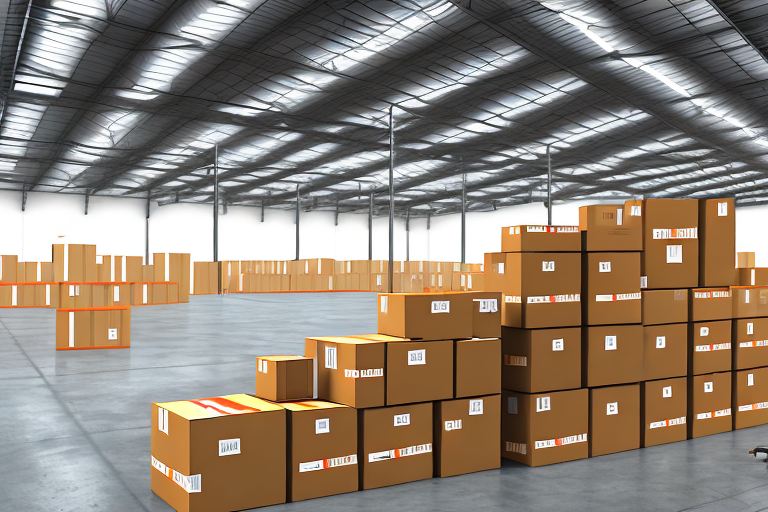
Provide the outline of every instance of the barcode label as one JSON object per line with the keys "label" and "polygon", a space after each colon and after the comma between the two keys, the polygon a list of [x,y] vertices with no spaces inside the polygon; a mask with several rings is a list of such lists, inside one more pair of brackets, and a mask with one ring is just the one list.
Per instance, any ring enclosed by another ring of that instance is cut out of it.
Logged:
{"label": "barcode label", "polygon": [[606,415],[617,415],[619,411],[618,410],[618,402],[615,402],[611,403],[607,403],[606,406]]}
{"label": "barcode label", "polygon": [[417,350],[408,351],[408,365],[426,365],[425,349],[421,349]]}
{"label": "barcode label", "polygon": [[479,303],[479,313],[496,313],[498,310],[498,304],[496,299],[474,299],[474,301]]}
{"label": "barcode label", "polygon": [[458,419],[460,420],[447,420],[444,425],[445,431],[459,430],[462,429],[462,420]]}
{"label": "barcode label", "polygon": [[555,270],[555,261],[543,261],[542,264],[542,271],[545,272],[554,272]]}
{"label": "barcode label", "polygon": [[383,368],[378,368],[374,369],[359,370],[355,369],[344,369],[346,379],[347,378],[360,378],[383,377],[384,375]]}
{"label": "barcode label", "polygon": [[469,400],[469,410],[468,415],[483,415],[483,399],[475,399],[473,400]]}
{"label": "barcode label", "polygon": [[641,292],[636,293],[616,294],[608,294],[596,295],[595,302],[610,302],[632,300],[641,300]]}
{"label": "barcode label", "polygon": [[349,456],[326,459],[302,463],[299,463],[299,471],[300,473],[327,469],[337,467],[352,465],[357,465],[357,453]]}
{"label": "barcode label", "polygon": [[577,443],[587,442],[588,437],[586,433],[578,435],[554,439],[545,440],[539,441],[535,441],[534,449],[540,449],[564,446]]}
{"label": "barcode label", "polygon": [[450,313],[450,301],[431,301],[431,313]]}
{"label": "barcode label", "polygon": [[728,203],[726,202],[718,202],[717,205],[718,216],[727,216],[728,214]]}
{"label": "barcode label", "polygon": [[226,456],[240,454],[241,450],[240,438],[235,439],[219,440],[219,456]]}
{"label": "barcode label", "polygon": [[531,296],[527,297],[527,304],[550,303],[557,303],[576,302],[580,302],[580,294],[570,294],[566,295],[561,295],[539,296]]}
{"label": "barcode label", "polygon": [[653,239],[656,240],[683,239],[697,239],[698,229],[696,228],[684,228],[680,229],[653,229]]}
{"label": "barcode label", "polygon": [[387,313],[388,311],[388,296],[380,296],[380,309],[381,313]]}
{"label": "barcode label", "polygon": [[526,443],[520,443],[506,442],[505,451],[507,452],[518,453],[524,455],[527,453],[527,448]]}
{"label": "barcode label", "polygon": [[768,346],[768,340],[755,340],[757,341],[741,342],[739,344],[739,348],[747,348],[764,347]]}
{"label": "barcode label", "polygon": [[686,425],[686,417],[685,416],[681,417],[675,418],[659,421],[649,423],[649,428],[652,429],[663,428],[673,426],[682,425]]}
{"label": "barcode label", "polygon": [[404,413],[406,414],[394,415],[394,425],[395,427],[399,426],[403,426],[410,425],[410,413]]}
{"label": "barcode label", "polygon": [[325,346],[325,368],[330,369],[337,370],[337,347]]}
{"label": "barcode label", "polygon": [[536,412],[543,412],[551,410],[551,401],[549,396],[543,397],[536,397]]}
{"label": "barcode label", "polygon": [[758,410],[768,409],[768,402],[761,402],[757,403],[744,405],[738,407],[738,412],[744,412]]}
{"label": "barcode label", "polygon": [[667,254],[666,263],[671,264],[682,264],[683,260],[682,245],[667,245]]}
{"label": "barcode label", "polygon": [[505,303],[522,303],[522,297],[520,296],[516,296],[506,295],[505,298]]}
{"label": "barcode label", "polygon": [[611,263],[612,262],[609,261],[605,262],[599,262],[599,272],[602,273],[610,273],[611,271]]}
{"label": "barcode label", "polygon": [[631,206],[630,209],[630,216],[641,216],[641,212],[642,210],[641,206],[637,205],[638,206]]}
{"label": "barcode label", "polygon": [[158,430],[168,435],[168,410],[164,409],[165,408],[158,407]]}
{"label": "barcode label", "polygon": [[695,348],[695,352],[710,352],[722,350],[731,350],[731,343],[719,343],[721,344],[697,345]]}
{"label": "barcode label", "polygon": [[504,362],[505,366],[516,366],[523,367],[527,366],[527,356],[514,356],[506,354],[504,356]]}
{"label": "barcode label", "polygon": [[329,418],[323,418],[315,420],[316,428],[315,427],[316,434],[330,433],[330,422]]}
{"label": "barcode label", "polygon": [[432,453],[432,446],[431,442],[426,444],[418,445],[404,448],[379,452],[370,453],[368,462],[371,463],[381,461],[394,459],[422,454]]}

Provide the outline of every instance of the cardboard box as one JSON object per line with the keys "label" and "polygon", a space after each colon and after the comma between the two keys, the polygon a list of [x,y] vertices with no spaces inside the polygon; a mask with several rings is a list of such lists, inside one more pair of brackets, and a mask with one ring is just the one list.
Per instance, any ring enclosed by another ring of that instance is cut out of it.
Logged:
{"label": "cardboard box", "polygon": [[747,318],[768,317],[768,286],[743,287],[731,287],[732,303],[733,307],[732,318]]}
{"label": "cardboard box", "polygon": [[501,390],[501,341],[497,338],[483,339],[457,340],[455,344],[454,360],[455,370],[454,397],[458,398],[498,394]]}
{"label": "cardboard box", "polygon": [[473,302],[470,294],[380,294],[378,298],[379,303],[378,314],[378,333],[413,339],[438,340],[468,338],[472,337]]}
{"label": "cardboard box", "polygon": [[734,199],[699,199],[699,248],[700,252],[699,269],[699,287],[719,287],[736,285],[738,279],[733,256],[736,251],[736,236],[735,203]]}
{"label": "cardboard box", "polygon": [[[348,337],[328,337],[324,338],[316,338],[317,370],[317,398],[347,405],[358,409],[385,406],[385,382],[384,373],[386,354],[386,343],[377,341],[359,339]],[[309,337],[305,342],[305,357],[311,352]]]}
{"label": "cardboard box", "polygon": [[733,370],[740,370],[768,366],[768,318],[757,318],[753,319],[737,319],[732,322],[732,334]]}
{"label": "cardboard box", "polygon": [[91,311],[56,310],[56,349],[87,348],[92,347],[92,319]]}
{"label": "cardboard box", "polygon": [[685,377],[641,383],[642,408],[641,413],[641,446],[646,447],[687,440],[687,381]]}
{"label": "cardboard box", "polygon": [[502,349],[503,355],[502,378],[502,387],[509,390],[528,393],[539,393],[560,390],[573,389],[581,387],[582,342],[580,327],[569,328],[527,330],[504,327],[502,331]]}
{"label": "cardboard box", "polygon": [[642,228],[642,201],[629,201],[624,204],[608,205],[592,205],[579,207],[579,229],[581,233],[581,240],[582,250],[588,252],[643,251]]}
{"label": "cardboard box", "polygon": [[662,324],[683,323],[688,321],[688,290],[682,289],[677,290],[642,290],[642,321],[643,325],[655,325]]}
{"label": "cardboard box", "polygon": [[750,268],[755,267],[755,252],[737,252],[737,268]]}
{"label": "cardboard box", "polygon": [[12,255],[2,255],[0,258],[0,282],[7,283],[17,283],[18,281],[17,277],[18,267],[18,256]]}
{"label": "cardboard box", "polygon": [[470,292],[473,303],[472,324],[472,337],[477,338],[501,338],[501,305],[502,297],[500,292]]}
{"label": "cardboard box", "polygon": [[693,376],[688,378],[688,438],[692,439],[732,430],[731,395],[731,372],[724,372]]}
{"label": "cardboard box", "polygon": [[504,298],[502,309],[502,325],[510,327],[531,328],[570,327],[581,325],[581,253],[485,253],[485,283],[486,291],[502,292]]}
{"label": "cardboard box", "polygon": [[454,391],[454,343],[451,339],[441,341],[400,341],[388,342],[386,349],[386,405],[392,405],[452,399]]}
{"label": "cardboard box", "polygon": [[690,304],[690,321],[696,322],[700,321],[723,320],[731,319],[733,306],[732,308],[731,291],[727,288],[695,288],[690,291],[689,306]]}
{"label": "cardboard box", "polygon": [[646,381],[686,376],[688,368],[688,323],[668,324],[647,326],[643,326],[643,349],[644,377]]}
{"label": "cardboard box", "polygon": [[359,430],[358,440],[360,490],[365,490],[432,478],[433,474],[433,410],[432,403],[421,403],[394,407],[367,409],[358,411]]}
{"label": "cardboard box", "polygon": [[738,281],[738,286],[763,286],[768,285],[768,268],[741,268],[737,270],[739,276]]}
{"label": "cardboard box", "polygon": [[688,353],[688,375],[699,375],[718,372],[730,371],[732,367],[731,320],[724,321],[704,322],[691,323],[689,336],[690,342]]}
{"label": "cardboard box", "polygon": [[587,253],[582,256],[582,317],[584,325],[610,325],[640,323],[642,318],[640,279],[640,253],[635,252]]}
{"label": "cardboard box", "polygon": [[129,307],[113,307],[111,308],[85,309],[58,309],[56,315],[56,350],[100,348],[121,348],[130,347],[131,316]]}
{"label": "cardboard box", "polygon": [[434,476],[439,477],[446,477],[500,468],[500,447],[498,442],[501,432],[501,401],[499,393],[494,395],[437,402],[434,405]]}
{"label": "cardboard box", "polygon": [[524,225],[522,226],[502,227],[501,245],[503,253],[516,252],[581,252],[581,239],[578,226],[546,226]]}
{"label": "cardboard box", "polygon": [[151,490],[177,510],[192,512],[228,511],[248,509],[286,502],[286,411],[280,406],[246,395],[231,395],[206,399],[152,404],[151,449],[152,458]]}
{"label": "cardboard box", "polygon": [[97,347],[114,347],[118,346],[125,347],[130,347],[131,323],[131,311],[129,307],[122,309],[113,309],[109,310],[93,311],[92,316],[92,346]]}
{"label": "cardboard box", "polygon": [[265,356],[257,357],[256,389],[255,396],[272,401],[290,401],[307,400],[313,398],[313,360],[306,357],[286,355],[287,356]]}
{"label": "cardboard box", "polygon": [[760,425],[768,423],[768,368],[764,367],[732,372],[732,381],[733,429],[739,429]]}
{"label": "cardboard box", "polygon": [[357,410],[347,406],[320,401],[307,401],[305,402],[288,402],[281,404],[288,412],[288,436],[287,501],[291,502],[345,493],[358,490],[357,427]]}
{"label": "cardboard box", "polygon": [[582,329],[582,387],[607,386],[640,382],[643,378],[643,327],[638,325],[586,327]]}
{"label": "cardboard box", "polygon": [[629,385],[614,386],[590,389],[589,457],[593,457],[640,448],[640,432],[641,428],[640,409],[640,387],[638,383]]}
{"label": "cardboard box", "polygon": [[653,289],[676,288],[692,288],[698,286],[699,276],[698,201],[694,199],[645,199],[644,204],[644,251],[641,258],[641,273],[646,279],[646,288]]}
{"label": "cardboard box", "polygon": [[589,396],[587,388],[543,394],[526,394],[506,391],[502,391],[502,424],[501,447],[502,457],[535,467],[574,460],[583,459],[588,456]]}

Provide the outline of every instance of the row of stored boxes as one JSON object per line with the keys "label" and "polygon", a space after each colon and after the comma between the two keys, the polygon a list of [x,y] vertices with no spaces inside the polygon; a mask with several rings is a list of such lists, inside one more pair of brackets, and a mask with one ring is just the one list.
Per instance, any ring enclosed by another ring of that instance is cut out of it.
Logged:
{"label": "row of stored boxes", "polygon": [[[360,291],[389,292],[389,276],[385,274],[349,274],[330,276],[317,276],[309,275],[291,276],[247,274],[239,274],[239,283],[234,280],[229,281],[228,292],[322,291],[342,290],[347,291]],[[434,292],[449,291],[483,291],[483,274],[460,273],[454,275],[452,281],[445,282],[441,279],[433,279],[426,281],[420,276],[408,274],[398,274],[393,276],[393,292],[398,293],[419,293],[426,290]]]}
{"label": "row of stored boxes", "polygon": [[247,395],[237,395],[179,402],[152,404],[151,460],[151,489],[177,510],[198,511],[233,511],[387,486],[437,477],[444,477],[497,468],[500,464],[499,438],[501,401],[499,394],[481,397],[360,410],[329,402],[311,401],[276,404]]}
{"label": "row of stored boxes", "polygon": [[74,350],[96,348],[129,348],[131,336],[131,312],[130,307],[117,307],[75,309],[58,309],[56,313],[56,350]]}
{"label": "row of stored boxes", "polygon": [[0,307],[33,307],[78,308],[167,304],[179,302],[179,288],[177,283],[76,283],[4,284],[0,285]]}
{"label": "row of stored boxes", "polygon": [[726,372],[624,385],[533,394],[502,391],[502,456],[532,466],[538,466],[680,441],[768,423],[768,367],[732,372]]}

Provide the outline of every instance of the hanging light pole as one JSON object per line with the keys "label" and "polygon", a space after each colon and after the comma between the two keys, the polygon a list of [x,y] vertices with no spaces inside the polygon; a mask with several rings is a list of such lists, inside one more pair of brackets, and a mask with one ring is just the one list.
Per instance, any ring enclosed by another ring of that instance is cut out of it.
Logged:
{"label": "hanging light pole", "polygon": [[389,171],[389,190],[390,198],[389,221],[389,253],[388,276],[388,283],[389,293],[393,293],[394,240],[394,210],[395,206],[394,193],[394,111],[393,113],[394,106],[390,104],[389,115],[389,140],[390,148]]}

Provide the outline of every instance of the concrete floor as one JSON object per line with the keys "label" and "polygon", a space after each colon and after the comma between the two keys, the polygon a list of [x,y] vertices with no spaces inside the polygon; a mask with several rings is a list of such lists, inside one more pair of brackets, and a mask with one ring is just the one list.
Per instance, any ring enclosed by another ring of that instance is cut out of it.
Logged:
{"label": "concrete floor", "polygon": [[[131,350],[54,352],[54,313],[45,309],[0,310],[0,511],[170,511],[170,507],[150,491],[150,403],[254,391],[255,355],[303,353],[303,338],[308,335],[343,335],[376,331],[376,294],[355,293],[321,294],[230,295],[223,297],[193,297],[190,304],[133,308]],[[403,510],[442,511],[493,510],[538,511],[768,511],[768,472],[764,464],[746,453],[757,444],[768,444],[768,425],[696,440],[534,469],[506,461],[500,470],[444,479],[437,479],[268,508],[272,511]]]}

